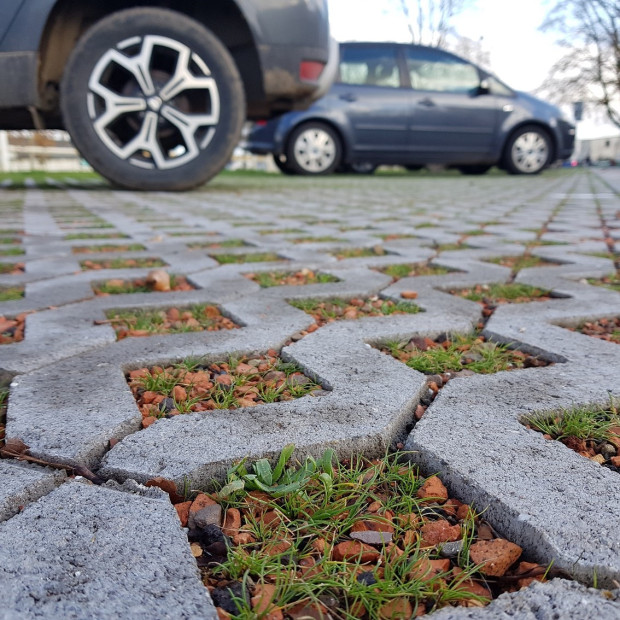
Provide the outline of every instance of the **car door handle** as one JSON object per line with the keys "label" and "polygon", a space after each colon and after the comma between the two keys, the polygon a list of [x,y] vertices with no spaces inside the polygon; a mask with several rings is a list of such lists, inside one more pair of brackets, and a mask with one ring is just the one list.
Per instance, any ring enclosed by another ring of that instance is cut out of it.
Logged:
{"label": "car door handle", "polygon": [[357,100],[357,98],[354,94],[350,93],[344,93],[340,95],[339,96],[340,99],[349,102],[353,102]]}
{"label": "car door handle", "polygon": [[421,105],[427,107],[434,107],[435,105],[434,101],[430,98],[426,98],[418,101],[418,105]]}

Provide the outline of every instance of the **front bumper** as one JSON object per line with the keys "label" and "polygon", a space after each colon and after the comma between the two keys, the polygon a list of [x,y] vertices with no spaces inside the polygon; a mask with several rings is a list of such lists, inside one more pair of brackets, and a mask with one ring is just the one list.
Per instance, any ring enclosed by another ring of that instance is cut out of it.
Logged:
{"label": "front bumper", "polygon": [[574,150],[576,130],[573,124],[560,119],[558,122],[558,132],[559,138],[557,159],[564,160],[570,158]]}

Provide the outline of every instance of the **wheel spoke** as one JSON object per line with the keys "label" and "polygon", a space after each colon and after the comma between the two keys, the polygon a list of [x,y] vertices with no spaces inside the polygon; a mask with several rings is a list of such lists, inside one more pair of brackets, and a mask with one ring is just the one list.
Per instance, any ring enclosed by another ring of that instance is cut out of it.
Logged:
{"label": "wheel spoke", "polygon": [[196,131],[201,127],[216,125],[218,118],[212,114],[192,115],[186,114],[171,106],[165,104],[160,111],[162,117],[167,120],[179,130],[184,140],[188,155],[196,154],[200,150],[196,140]]}
{"label": "wheel spoke", "polygon": [[[129,57],[115,49],[109,50],[102,58],[98,64],[107,67],[111,63],[115,63],[132,74],[139,86],[142,92],[146,96],[152,96],[155,92],[155,88],[150,71],[150,63],[154,44],[153,37],[146,36],[143,40],[142,48],[139,54],[135,56]],[[96,69],[93,73],[93,77],[99,73]]]}
{"label": "wheel spoke", "polygon": [[95,125],[96,129],[100,131],[104,130],[108,125],[122,115],[145,110],[147,106],[146,102],[143,98],[135,97],[126,97],[113,92],[103,85],[99,83],[95,83],[91,88],[92,91],[103,99],[105,103],[105,112],[96,120]]}
{"label": "wheel spoke", "polygon": [[145,151],[149,153],[156,167],[161,169],[166,168],[167,159],[160,146],[157,135],[158,123],[158,115],[154,112],[150,111],[145,114],[143,123],[137,135],[123,147],[118,150],[120,156],[124,159],[128,159],[135,153],[139,151]]}
{"label": "wheel spoke", "polygon": [[168,84],[160,91],[160,95],[163,101],[169,101],[182,92],[188,90],[205,90],[210,92],[212,103],[215,99],[217,102],[217,108],[215,113],[219,113],[219,97],[216,97],[217,89],[215,81],[212,77],[196,77],[187,72],[180,74],[175,74]]}
{"label": "wheel spoke", "polygon": [[[210,75],[208,68],[202,63],[198,63],[205,75],[203,76],[196,76],[191,73],[189,66],[192,56],[191,51],[185,46],[179,46],[177,62],[175,72],[170,79],[161,89],[159,95],[164,102],[169,101],[182,92],[188,90],[206,90],[210,93],[211,100],[212,114],[219,117],[219,98],[215,81]],[[199,60],[196,57],[197,65]]]}

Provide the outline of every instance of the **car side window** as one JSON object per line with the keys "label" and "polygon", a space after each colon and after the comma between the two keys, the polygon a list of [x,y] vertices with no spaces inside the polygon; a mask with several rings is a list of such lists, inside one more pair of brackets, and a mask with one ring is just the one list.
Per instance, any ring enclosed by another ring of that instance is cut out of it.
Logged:
{"label": "car side window", "polygon": [[354,85],[369,85],[396,88],[400,87],[400,78],[395,49],[377,46],[341,46],[339,83]]}
{"label": "car side window", "polygon": [[480,77],[477,68],[464,60],[443,53],[439,50],[410,48],[406,50],[406,62],[412,88],[416,90],[425,90],[455,93],[472,93],[479,87]]}
{"label": "car side window", "polygon": [[514,96],[514,92],[507,86],[493,76],[489,76],[487,79],[489,86],[489,92],[494,95],[507,96],[511,97]]}

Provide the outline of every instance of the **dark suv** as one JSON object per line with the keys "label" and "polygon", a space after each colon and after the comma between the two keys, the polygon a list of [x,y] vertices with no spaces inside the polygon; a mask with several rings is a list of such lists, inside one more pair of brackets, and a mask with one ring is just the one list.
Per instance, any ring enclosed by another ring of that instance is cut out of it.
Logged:
{"label": "dark suv", "polygon": [[0,129],[67,129],[76,147],[95,170],[117,185],[131,189],[184,190],[206,182],[224,167],[238,142],[245,119],[263,118],[307,106],[327,91],[337,68],[337,47],[330,38],[326,0],[88,0],[1,0],[0,5]]}
{"label": "dark suv", "polygon": [[272,121],[255,124],[244,145],[250,151],[259,154],[272,153],[277,165],[286,173],[317,175],[338,171],[372,172],[379,164],[399,164],[415,170],[429,164],[440,164],[460,169],[463,173],[480,174],[496,165],[514,174],[537,174],[556,160],[571,157],[576,128],[562,116],[558,108],[524,93],[514,91],[492,75],[463,59],[438,48],[388,43],[342,43],[341,48],[339,75],[329,93],[304,112],[292,112]]}

